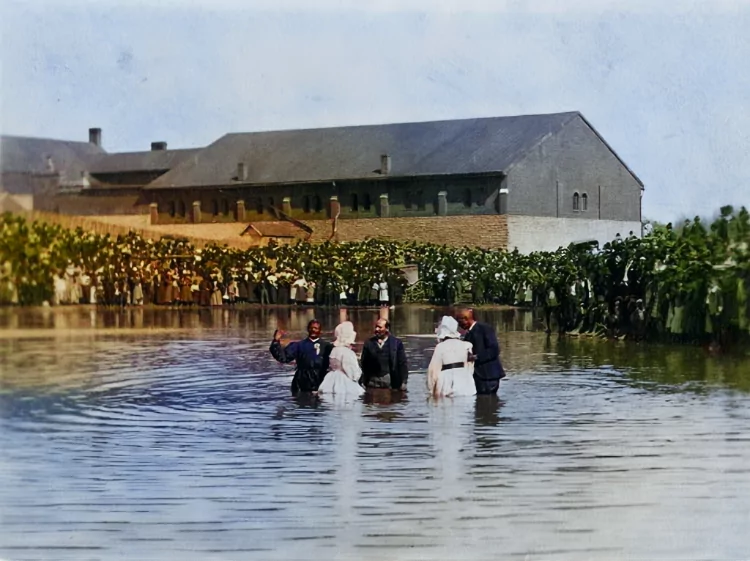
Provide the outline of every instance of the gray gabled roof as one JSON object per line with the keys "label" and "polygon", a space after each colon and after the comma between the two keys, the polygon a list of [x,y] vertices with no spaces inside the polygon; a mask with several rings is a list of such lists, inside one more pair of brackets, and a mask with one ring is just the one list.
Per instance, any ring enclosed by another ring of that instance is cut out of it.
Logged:
{"label": "gray gabled roof", "polygon": [[109,174],[133,172],[163,172],[172,168],[185,159],[197,153],[201,149],[181,149],[177,150],[158,150],[104,154],[100,156],[93,162],[90,170],[91,174]]}
{"label": "gray gabled roof", "polygon": [[[381,154],[391,156],[391,177],[401,177],[502,172],[546,137],[555,133],[580,114],[576,112],[552,114],[329,128],[229,134],[188,158],[148,185],[147,189],[255,184],[275,184],[352,179],[383,178],[379,172]],[[235,181],[239,162],[244,163],[247,170],[247,181]]]}
{"label": "gray gabled roof", "polygon": [[45,174],[51,171],[48,166],[48,158],[50,158],[55,172],[59,172],[63,180],[72,180],[79,179],[81,175],[98,156],[104,153],[103,148],[91,143],[39,138],[4,135],[0,139],[0,169],[5,173]]}

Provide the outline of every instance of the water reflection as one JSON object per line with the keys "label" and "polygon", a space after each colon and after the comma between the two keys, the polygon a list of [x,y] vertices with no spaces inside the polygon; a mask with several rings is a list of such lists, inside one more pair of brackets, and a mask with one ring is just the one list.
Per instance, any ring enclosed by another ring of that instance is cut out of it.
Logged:
{"label": "water reflection", "polygon": [[750,517],[750,476],[748,362],[741,357],[714,357],[699,349],[606,343],[585,339],[557,341],[533,330],[535,318],[516,311],[486,312],[483,317],[498,327],[508,378],[502,382],[500,396],[432,400],[424,390],[424,372],[435,344],[430,334],[444,309],[400,308],[387,311],[395,333],[403,337],[411,369],[409,393],[369,392],[362,401],[346,402],[288,395],[292,371],[270,358],[267,345],[277,325],[300,337],[313,315],[322,320],[329,336],[344,312],[364,339],[382,310],[243,309],[239,310],[71,310],[0,311],[0,446],[4,452],[0,489],[0,557],[12,559],[290,559],[403,559],[740,558],[748,551],[744,530]]}

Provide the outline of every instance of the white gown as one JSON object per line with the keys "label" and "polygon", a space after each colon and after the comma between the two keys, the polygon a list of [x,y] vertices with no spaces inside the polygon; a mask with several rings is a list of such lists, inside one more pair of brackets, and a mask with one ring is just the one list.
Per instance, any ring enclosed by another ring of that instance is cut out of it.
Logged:
{"label": "white gown", "polygon": [[357,397],[365,393],[365,389],[360,386],[358,382],[361,376],[361,369],[355,353],[351,349],[344,347],[334,347],[330,354],[329,365],[330,370],[326,375],[318,390],[318,394],[325,395],[330,394],[340,396]]}
{"label": "white gown", "polygon": [[[471,343],[458,339],[448,338],[437,345],[427,370],[427,384],[428,392],[433,396],[453,397],[458,396],[472,396],[476,394],[476,389],[473,377],[473,364],[468,364],[468,353],[472,347]],[[442,370],[442,365],[462,363],[463,367]]]}

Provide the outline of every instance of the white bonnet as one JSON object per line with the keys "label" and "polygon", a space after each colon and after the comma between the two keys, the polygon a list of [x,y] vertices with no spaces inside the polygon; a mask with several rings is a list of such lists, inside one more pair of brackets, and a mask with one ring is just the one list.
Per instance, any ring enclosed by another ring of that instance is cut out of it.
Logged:
{"label": "white bonnet", "polygon": [[440,324],[436,330],[436,335],[439,341],[446,338],[459,338],[458,325],[457,321],[452,316],[443,316]]}
{"label": "white bonnet", "polygon": [[337,326],[334,333],[336,338],[333,344],[337,347],[347,347],[351,345],[355,342],[357,334],[351,321],[345,321]]}

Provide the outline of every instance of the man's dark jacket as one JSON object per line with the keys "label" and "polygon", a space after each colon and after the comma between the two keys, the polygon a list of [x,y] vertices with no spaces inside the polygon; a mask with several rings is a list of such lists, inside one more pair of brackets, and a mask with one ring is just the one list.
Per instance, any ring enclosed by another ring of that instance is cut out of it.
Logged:
{"label": "man's dark jacket", "polygon": [[387,354],[387,366],[381,362],[381,350],[378,346],[377,337],[370,338],[364,344],[361,360],[362,372],[361,384],[366,387],[400,389],[408,383],[408,366],[403,343],[391,334],[386,340],[382,352]]}
{"label": "man's dark jacket", "polygon": [[467,331],[462,339],[472,343],[473,347],[473,353],[476,357],[474,364],[474,376],[481,380],[498,380],[505,377],[505,373],[500,361],[500,350],[498,341],[494,330],[490,325],[483,323],[475,322],[471,330]]}
{"label": "man's dark jacket", "polygon": [[293,342],[284,347],[277,341],[271,342],[270,352],[277,361],[286,364],[296,361],[296,371],[292,381],[291,393],[316,391],[327,373],[329,365],[329,356],[333,347],[331,343],[318,338],[315,342],[308,338],[298,342]]}

